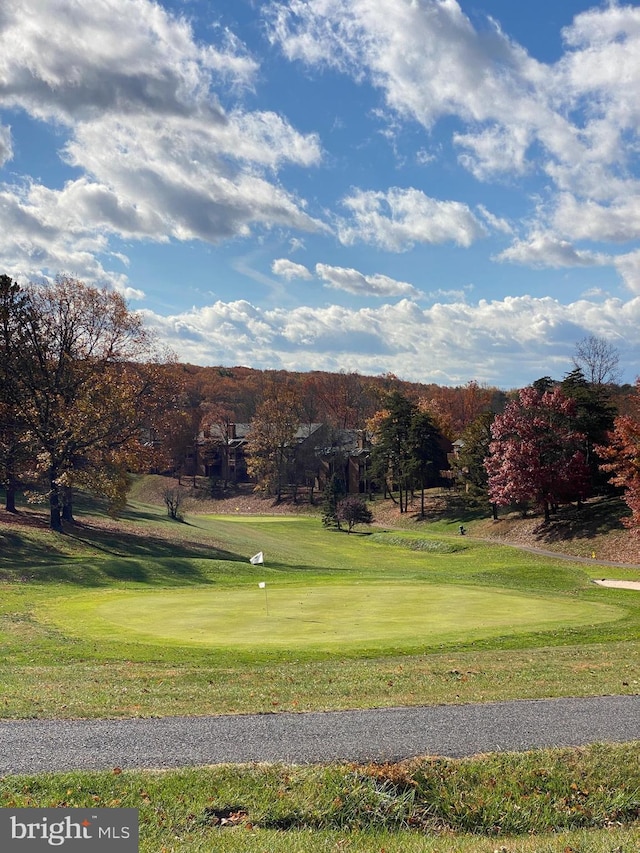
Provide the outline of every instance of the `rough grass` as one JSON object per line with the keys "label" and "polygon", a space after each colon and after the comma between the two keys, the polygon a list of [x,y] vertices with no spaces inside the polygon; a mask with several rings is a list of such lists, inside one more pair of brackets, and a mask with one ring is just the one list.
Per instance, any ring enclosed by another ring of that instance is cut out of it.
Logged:
{"label": "rough grass", "polygon": [[341,765],[302,767],[276,765],[228,766],[161,772],[66,773],[32,777],[8,777],[0,780],[0,806],[130,807],[140,809],[141,850],[156,853],[163,850],[258,851],[322,850],[485,851],[634,851],[639,840],[640,778],[640,743],[625,745],[596,745],[586,748],[498,754],[462,760],[423,758],[397,765]]}

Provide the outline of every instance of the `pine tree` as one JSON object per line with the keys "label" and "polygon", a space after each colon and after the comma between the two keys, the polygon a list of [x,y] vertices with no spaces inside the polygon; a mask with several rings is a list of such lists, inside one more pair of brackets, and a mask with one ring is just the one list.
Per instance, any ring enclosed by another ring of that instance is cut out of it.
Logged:
{"label": "pine tree", "polygon": [[345,495],[346,491],[344,482],[335,472],[326,483],[323,494],[322,511],[322,522],[325,527],[340,527],[340,523],[338,515],[338,505]]}

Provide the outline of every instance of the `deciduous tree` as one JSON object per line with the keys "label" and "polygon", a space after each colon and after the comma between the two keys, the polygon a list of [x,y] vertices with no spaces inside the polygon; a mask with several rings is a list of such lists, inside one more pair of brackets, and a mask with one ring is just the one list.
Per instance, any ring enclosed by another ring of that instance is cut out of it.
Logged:
{"label": "deciduous tree", "polygon": [[267,397],[257,408],[256,413],[251,422],[247,439],[246,450],[248,458],[248,472],[279,501],[288,478],[289,466],[292,456],[298,424],[296,398],[292,391],[283,388],[279,390],[278,397]]}
{"label": "deciduous tree", "polygon": [[615,420],[613,430],[609,433],[607,444],[595,447],[602,461],[602,468],[610,477],[610,482],[614,485],[622,488],[624,500],[631,512],[631,517],[622,519],[624,524],[638,532],[640,528],[640,379],[636,380],[635,411],[633,415],[618,416]]}
{"label": "deciduous tree", "polygon": [[354,527],[359,524],[370,524],[373,520],[373,516],[371,511],[362,498],[356,495],[350,495],[341,500],[337,506],[336,516],[339,529],[343,523],[347,525],[348,533],[351,533]]}
{"label": "deciduous tree", "polygon": [[577,431],[575,424],[576,406],[574,401],[565,397],[559,387],[542,394],[532,387],[520,391],[518,399],[508,404],[503,414],[497,415],[493,421],[490,454],[486,461],[489,497],[499,505],[515,504],[525,507],[530,503],[544,508],[545,520],[549,520],[551,511],[563,502],[586,497],[589,489],[588,469],[583,452],[584,435]]}
{"label": "deciduous tree", "polygon": [[573,359],[575,367],[581,370],[587,381],[596,386],[600,386],[618,382],[620,375],[619,363],[620,359],[618,349],[604,338],[591,335],[576,343],[576,352]]}
{"label": "deciduous tree", "polygon": [[145,453],[142,430],[162,407],[161,375],[152,362],[153,348],[139,316],[129,311],[123,298],[113,291],[91,287],[74,279],[60,277],[51,285],[31,285],[27,287],[21,351],[11,367],[11,379],[20,397],[24,428],[35,451],[36,468],[45,478],[50,510],[50,526],[61,531],[63,512],[71,516],[70,496],[73,486],[80,483],[108,495],[114,504],[121,503],[126,482],[125,470]]}

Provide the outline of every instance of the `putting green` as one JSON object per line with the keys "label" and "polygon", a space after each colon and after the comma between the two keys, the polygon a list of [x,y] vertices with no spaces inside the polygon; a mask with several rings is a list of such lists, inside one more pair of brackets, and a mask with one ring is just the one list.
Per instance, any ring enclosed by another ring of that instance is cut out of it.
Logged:
{"label": "putting green", "polygon": [[266,586],[266,592],[255,583],[232,589],[205,587],[144,592],[120,590],[78,595],[49,602],[46,611],[37,616],[67,633],[103,639],[174,645],[196,644],[245,652],[279,653],[289,650],[299,653],[334,652],[358,654],[367,651],[395,653],[427,646],[527,632],[589,625],[621,618],[625,612],[622,608],[604,604],[515,594],[511,591],[487,590],[470,587],[416,583],[378,583]]}

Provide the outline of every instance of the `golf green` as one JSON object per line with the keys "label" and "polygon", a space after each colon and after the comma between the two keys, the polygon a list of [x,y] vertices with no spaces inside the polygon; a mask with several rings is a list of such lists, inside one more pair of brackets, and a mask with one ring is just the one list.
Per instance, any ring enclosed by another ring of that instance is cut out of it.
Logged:
{"label": "golf green", "polygon": [[527,632],[589,625],[619,619],[626,613],[623,608],[597,603],[517,594],[510,591],[480,589],[476,587],[403,582],[397,583],[364,582],[349,584],[268,584],[263,588],[256,583],[225,589],[208,587],[143,592],[122,590],[86,593],[48,602],[46,613],[38,614],[42,621],[51,622],[70,635],[158,644],[210,646],[229,650],[277,653],[293,650],[313,652],[396,652],[428,646]]}

